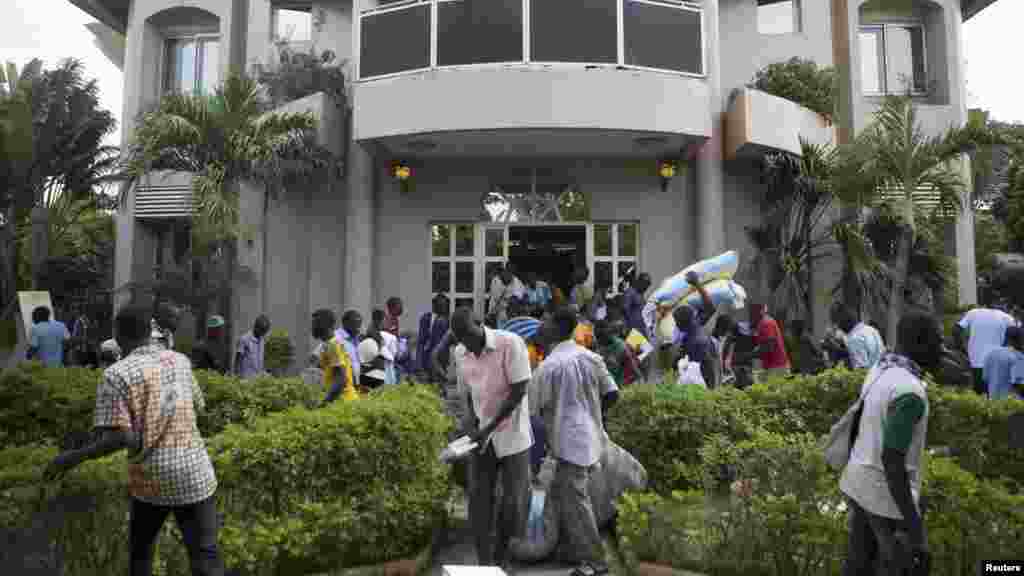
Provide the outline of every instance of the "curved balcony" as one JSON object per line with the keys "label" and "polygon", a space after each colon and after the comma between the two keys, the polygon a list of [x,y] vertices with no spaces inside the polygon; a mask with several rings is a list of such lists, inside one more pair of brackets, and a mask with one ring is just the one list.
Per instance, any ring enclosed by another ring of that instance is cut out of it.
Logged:
{"label": "curved balcony", "polygon": [[414,0],[387,4],[362,11],[358,24],[354,125],[354,137],[360,141],[418,134],[516,129],[531,130],[570,129],[652,133],[706,137],[710,135],[709,103],[705,81],[703,11],[698,4],[668,0]]}

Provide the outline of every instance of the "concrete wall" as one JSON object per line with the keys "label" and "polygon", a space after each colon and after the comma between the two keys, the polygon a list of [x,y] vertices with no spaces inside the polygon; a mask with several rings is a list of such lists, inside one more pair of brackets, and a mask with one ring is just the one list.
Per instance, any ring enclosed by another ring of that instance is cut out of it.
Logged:
{"label": "concrete wall", "polygon": [[720,22],[721,77],[722,91],[726,98],[733,89],[745,85],[753,79],[756,72],[769,64],[787,60],[795,56],[812,59],[821,66],[832,66],[832,49],[830,0],[804,0],[800,1],[802,29],[799,33],[780,35],[764,35],[759,33],[757,27],[757,6],[754,0],[719,0]]}
{"label": "concrete wall", "polygon": [[[511,161],[484,161],[434,160],[417,169],[415,189],[405,196],[385,173],[379,174],[376,204],[376,268],[373,307],[382,307],[389,296],[398,296],[404,300],[407,312],[406,326],[412,326],[415,318],[429,309],[431,295],[429,226],[431,222],[475,222],[481,210],[480,197],[489,187],[489,176],[497,167],[510,165]],[[667,192],[662,192],[656,177],[631,176],[622,161],[565,162],[565,172],[586,193],[591,195],[593,219],[609,221],[640,221],[640,269],[651,273],[656,282],[690,264],[694,257],[694,202],[687,176],[678,175]],[[527,170],[531,162],[523,160],[517,164]]]}
{"label": "concrete wall", "polygon": [[[320,308],[330,308],[340,313],[343,300],[346,196],[344,183],[332,176],[327,182],[311,185],[299,185],[276,191],[268,196],[264,186],[254,183],[246,183],[241,190],[242,224],[246,232],[239,242],[239,281],[237,286],[238,304],[234,339],[249,329],[259,314],[267,314],[274,327],[288,331],[296,350],[296,361],[293,370],[300,368],[313,344],[310,329],[311,313]],[[319,120],[318,141],[336,153],[340,152],[339,128],[342,124],[341,112],[329,98],[322,94],[316,94],[288,104],[275,112],[311,112]]]}

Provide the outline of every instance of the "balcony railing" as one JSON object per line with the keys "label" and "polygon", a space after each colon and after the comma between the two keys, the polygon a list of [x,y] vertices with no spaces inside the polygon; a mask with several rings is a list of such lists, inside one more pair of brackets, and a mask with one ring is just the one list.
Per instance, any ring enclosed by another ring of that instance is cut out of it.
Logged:
{"label": "balcony railing", "polygon": [[363,80],[432,69],[494,64],[532,63],[622,67],[650,70],[700,77],[704,76],[703,13],[698,3],[664,0],[407,0],[387,3],[361,12],[358,30],[358,79]]}

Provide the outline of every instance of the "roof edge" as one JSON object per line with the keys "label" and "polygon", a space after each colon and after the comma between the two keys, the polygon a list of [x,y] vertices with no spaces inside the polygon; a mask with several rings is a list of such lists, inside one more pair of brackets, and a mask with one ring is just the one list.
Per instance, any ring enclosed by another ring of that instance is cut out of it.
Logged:
{"label": "roof edge", "polygon": [[103,0],[68,0],[68,2],[75,6],[117,32],[125,35],[127,26],[126,15],[122,16],[118,16],[108,8]]}
{"label": "roof edge", "polygon": [[976,15],[996,1],[994,0],[962,0],[962,8],[963,20],[966,21]]}

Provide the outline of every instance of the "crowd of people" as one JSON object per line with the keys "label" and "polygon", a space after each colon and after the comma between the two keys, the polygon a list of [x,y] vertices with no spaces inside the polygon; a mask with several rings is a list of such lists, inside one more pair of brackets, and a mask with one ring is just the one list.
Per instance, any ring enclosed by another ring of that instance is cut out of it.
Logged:
{"label": "crowd of people", "polygon": [[[924,373],[940,364],[944,340],[934,317],[910,313],[899,322],[898,340],[890,350],[877,330],[852,310],[838,305],[830,311],[834,329],[822,343],[815,342],[803,322],[790,323],[798,360],[792,365],[781,327],[762,304],[752,304],[743,320],[727,304],[716,308],[695,273],[686,278],[701,298],[701,305],[676,307],[670,314],[675,326],[669,338],[642,318],[651,282],[648,274],[630,275],[620,297],[608,297],[609,287],[587,288],[589,270],[580,266],[567,296],[531,275],[522,283],[508,266],[491,281],[486,317],[465,306],[452,311],[448,297],[438,293],[412,333],[401,331],[402,300],[389,298],[384,309],[373,310],[366,330],[359,310],[346,310],[339,320],[332,309],[313,312],[310,330],[317,343],[305,374],[324,389],[324,404],[358,399],[367,389],[397,384],[406,377],[439,383],[442,395],[453,389],[465,408],[460,427],[476,445],[469,462],[469,507],[480,565],[507,565],[509,540],[522,536],[527,520],[531,485],[545,457],[556,462],[552,497],[558,504],[561,559],[575,565],[573,576],[596,576],[609,572],[588,486],[609,443],[604,420],[622,388],[684,361],[698,366],[702,385],[749,387],[759,374],[814,373],[835,362],[869,370],[861,393],[862,414],[839,487],[849,500],[851,518],[848,574],[858,574],[880,561],[896,573],[913,562],[928,562],[919,502],[921,458],[929,413]],[[91,445],[59,454],[47,468],[46,478],[56,478],[86,460],[129,449],[131,574],[149,574],[155,537],[169,513],[176,516],[196,574],[224,574],[217,546],[216,477],[195,420],[204,400],[191,369],[226,370],[211,344],[223,339],[223,318],[211,316],[206,337],[194,348],[191,360],[173,350],[178,317],[172,308],[127,306],[116,315],[117,341],[103,343],[101,363],[107,368],[97,392],[96,434]],[[977,377],[976,391],[997,398],[1024,393],[1024,335],[1017,320],[1003,311],[979,308],[964,316],[954,334],[965,343]],[[34,310],[29,356],[59,366],[71,332],[44,307]],[[272,323],[262,314],[235,346],[234,369],[243,379],[264,374],[265,341]]]}

